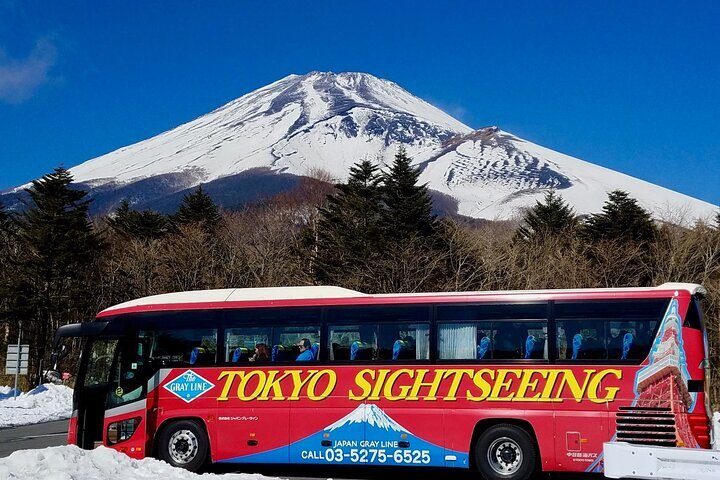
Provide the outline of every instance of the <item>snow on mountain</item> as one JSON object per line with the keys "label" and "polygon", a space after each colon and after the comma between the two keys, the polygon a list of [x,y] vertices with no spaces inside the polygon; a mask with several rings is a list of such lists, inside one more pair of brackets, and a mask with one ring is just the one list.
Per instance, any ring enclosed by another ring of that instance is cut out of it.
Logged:
{"label": "snow on mountain", "polygon": [[[392,82],[363,73],[312,72],[303,76],[291,75],[245,95],[201,117],[156,136],[70,168],[77,182],[91,188],[96,212],[108,210],[127,197],[137,208],[153,208],[170,212],[188,190],[200,184],[223,205],[232,207],[291,188],[298,177],[322,170],[343,181],[351,165],[366,158],[385,166],[402,145],[422,171],[420,179],[447,202],[449,196],[451,210],[457,203],[457,213],[475,218],[504,219],[515,217],[551,189],[557,190],[581,215],[600,211],[609,191],[620,188],[626,190],[659,218],[674,210],[684,212],[688,218],[713,216],[716,206],[600,166],[539,146],[492,126],[475,131]],[[3,200],[11,206],[14,200]]]}
{"label": "snow on mountain", "polygon": [[471,129],[438,109],[412,95],[394,83],[361,73],[331,73],[313,72],[303,76],[291,75],[239,98],[202,117],[152,138],[88,161],[71,169],[76,181],[98,186],[111,182],[122,184],[162,174],[184,173],[190,186],[256,168],[264,168],[304,176],[318,167],[340,178],[345,177],[350,166],[362,158],[391,159],[398,143],[405,144],[411,154],[438,147],[442,142],[460,132],[469,133]]}
{"label": "snow on mountain", "polygon": [[374,404],[362,404],[347,415],[324,429],[324,431],[329,432],[333,431],[347,425],[366,423],[374,427],[382,429],[387,431],[408,432],[407,430],[387,415],[384,411]]}
{"label": "snow on mountain", "polygon": [[692,218],[711,216],[718,209],[714,205],[633,177],[539,146],[494,127],[489,127],[464,135],[459,135],[447,142],[441,150],[424,162],[420,181],[429,184],[432,189],[453,197],[458,201],[458,213],[475,218],[504,219],[514,216],[544,197],[545,192],[554,189],[575,208],[576,213],[585,214],[600,211],[609,191],[619,189],[627,191],[638,200],[640,204],[661,218],[672,212],[688,212]]}

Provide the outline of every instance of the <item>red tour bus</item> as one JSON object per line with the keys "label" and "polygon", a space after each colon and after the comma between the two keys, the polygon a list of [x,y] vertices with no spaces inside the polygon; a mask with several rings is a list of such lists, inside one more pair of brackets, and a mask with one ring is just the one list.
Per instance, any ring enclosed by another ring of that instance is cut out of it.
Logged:
{"label": "red tour bus", "polygon": [[639,288],[369,295],[337,287],[305,287],[217,290],[164,294],[128,302],[103,310],[94,321],[60,327],[55,338],[55,362],[66,353],[62,337],[86,337],[78,373],[68,442],[89,449],[102,444],[137,458],[153,456],[193,471],[209,462],[222,463],[424,466],[476,469],[485,479],[528,479],[535,471],[603,471],[603,442],[614,440],[647,445],[710,448],[710,435],[705,384],[706,344],[699,302],[704,288],[693,284],[666,284],[653,288]]}

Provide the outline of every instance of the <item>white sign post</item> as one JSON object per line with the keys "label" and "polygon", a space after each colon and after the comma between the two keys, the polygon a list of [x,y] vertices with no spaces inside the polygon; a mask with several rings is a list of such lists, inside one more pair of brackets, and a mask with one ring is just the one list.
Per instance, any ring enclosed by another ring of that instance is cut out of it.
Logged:
{"label": "white sign post", "polygon": [[14,397],[17,397],[18,377],[21,374],[25,375],[28,373],[29,345],[25,344],[21,345],[21,338],[19,333],[17,344],[12,345],[8,345],[6,360],[6,365],[5,374],[15,374]]}

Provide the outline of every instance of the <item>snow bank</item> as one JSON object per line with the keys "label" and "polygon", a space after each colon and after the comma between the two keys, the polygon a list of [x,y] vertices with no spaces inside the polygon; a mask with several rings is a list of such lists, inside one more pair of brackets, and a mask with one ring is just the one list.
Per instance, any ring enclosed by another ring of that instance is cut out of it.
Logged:
{"label": "snow bank", "polygon": [[73,390],[63,385],[44,384],[26,393],[21,394],[16,399],[10,398],[0,399],[0,427],[6,427],[38,423],[61,419],[70,417],[72,410],[72,400]]}
{"label": "snow bank", "polygon": [[74,445],[32,450],[22,450],[12,453],[9,457],[0,459],[0,478],[10,480],[102,480],[111,479],[134,480],[152,480],[156,479],[169,480],[259,480],[269,478],[258,474],[231,474],[219,475],[211,474],[197,475],[182,469],[175,468],[164,462],[154,459],[134,460],[114,450],[102,447],[92,450],[83,450]]}
{"label": "snow bank", "polygon": [[5,400],[3,399],[11,398],[19,394],[21,393],[18,389],[17,394],[15,389],[11,387],[7,386],[0,386],[0,400]]}
{"label": "snow bank", "polygon": [[720,412],[714,412],[712,422],[712,427],[713,437],[714,443],[713,448],[720,451]]}

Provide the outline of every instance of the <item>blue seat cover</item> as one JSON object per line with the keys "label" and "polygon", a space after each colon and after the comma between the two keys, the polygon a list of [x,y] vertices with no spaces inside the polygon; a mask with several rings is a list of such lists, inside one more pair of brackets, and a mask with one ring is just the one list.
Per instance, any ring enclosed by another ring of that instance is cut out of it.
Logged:
{"label": "blue seat cover", "polygon": [[192,365],[196,364],[197,361],[200,355],[200,354],[204,353],[205,349],[201,347],[195,347],[191,352],[190,357],[190,361],[188,362]]}
{"label": "blue seat cover", "polygon": [[525,353],[524,358],[527,359],[531,359],[537,342],[535,337],[532,335],[528,335],[527,340],[526,338]]}
{"label": "blue seat cover", "polygon": [[490,349],[490,338],[486,336],[481,339],[479,344],[477,347],[477,359],[485,359]]}
{"label": "blue seat cover", "polygon": [[406,342],[402,340],[396,340],[393,345],[392,354],[392,359],[394,360],[398,360],[401,351],[407,346],[407,342]]}
{"label": "blue seat cover", "polygon": [[623,347],[621,359],[623,360],[627,360],[631,349],[634,342],[634,335],[628,332],[624,334],[623,341]]}
{"label": "blue seat cover", "polygon": [[572,358],[573,360],[577,360],[580,352],[582,348],[583,336],[579,333],[574,335],[572,342]]}
{"label": "blue seat cover", "polygon": [[318,359],[319,348],[320,348],[319,344],[317,343],[313,343],[310,348],[311,351],[313,355],[313,359],[316,360]]}

